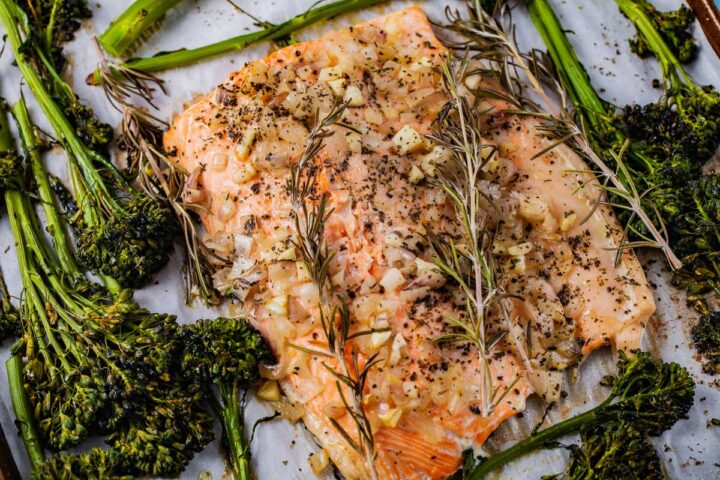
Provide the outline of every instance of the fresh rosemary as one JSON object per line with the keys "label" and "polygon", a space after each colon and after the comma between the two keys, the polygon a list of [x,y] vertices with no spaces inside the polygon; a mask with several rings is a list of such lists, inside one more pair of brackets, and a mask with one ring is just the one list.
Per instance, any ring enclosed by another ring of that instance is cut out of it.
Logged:
{"label": "fresh rosemary", "polygon": [[[372,425],[364,410],[364,399],[366,383],[369,372],[380,360],[376,353],[362,362],[358,350],[350,344],[354,338],[388,329],[373,329],[351,332],[353,322],[347,305],[334,294],[330,278],[328,274],[333,255],[324,239],[325,224],[332,212],[328,207],[328,194],[324,192],[319,194],[315,191],[316,169],[313,161],[322,149],[324,139],[332,133],[329,127],[339,123],[345,109],[346,104],[338,104],[321,120],[317,121],[308,137],[305,149],[297,164],[293,165],[288,183],[295,220],[296,237],[295,244],[301,255],[302,261],[319,293],[319,313],[321,325],[327,341],[327,351],[314,350],[292,344],[290,346],[310,354],[334,359],[342,371],[336,370],[326,362],[321,363],[335,378],[336,387],[345,409],[352,419],[357,429],[357,435],[353,435],[332,417],[327,419],[350,446],[362,456],[373,479],[377,479],[378,475],[374,464],[376,455],[374,445]],[[350,361],[345,358],[349,347]]]}
{"label": "fresh rosemary", "polygon": [[[463,16],[458,10],[446,9],[447,24],[443,27],[463,38],[447,42],[451,49],[469,52],[470,57],[483,65],[477,73],[497,84],[499,88],[480,88],[476,93],[506,101],[516,109],[507,112],[532,117],[540,121],[537,131],[554,142],[536,155],[540,156],[561,145],[567,145],[595,169],[591,172],[579,172],[593,177],[580,185],[585,188],[591,185],[599,190],[595,207],[606,205],[616,209],[629,211],[631,220],[638,218],[647,230],[648,235],[632,228],[632,234],[640,240],[634,241],[629,240],[631,226],[625,228],[617,249],[619,263],[623,251],[637,247],[652,247],[661,249],[672,269],[680,268],[682,263],[670,246],[661,216],[657,215],[656,208],[634,184],[624,165],[624,148],[615,153],[613,160],[617,166],[614,170],[595,152],[581,118],[570,105],[568,93],[546,53],[535,50],[525,53],[517,47],[510,9],[505,1],[499,1],[492,16],[482,8],[481,0],[467,0],[467,15]],[[616,200],[610,203],[605,198],[610,196]]]}
{"label": "fresh rosemary", "polygon": [[153,94],[157,88],[165,93],[163,81],[151,74],[130,71],[126,68],[103,59],[101,63],[99,81],[111,105],[123,115],[118,140],[119,147],[126,152],[129,170],[136,176],[138,182],[148,195],[171,206],[182,230],[186,254],[186,260],[183,269],[186,303],[190,303],[199,296],[206,304],[218,303],[219,295],[212,283],[212,274],[217,268],[231,265],[231,260],[222,257],[206,246],[200,237],[200,232],[193,212],[200,212],[202,207],[186,201],[185,188],[188,173],[170,159],[162,144],[162,136],[168,125],[148,110],[135,104],[133,100],[145,101],[150,108],[157,108],[153,102]]}

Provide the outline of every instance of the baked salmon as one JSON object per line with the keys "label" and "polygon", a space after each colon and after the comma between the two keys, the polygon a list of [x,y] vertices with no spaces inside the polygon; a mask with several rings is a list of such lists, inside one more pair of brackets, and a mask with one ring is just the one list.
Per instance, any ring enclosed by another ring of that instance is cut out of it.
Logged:
{"label": "baked salmon", "polygon": [[[555,400],[560,394],[563,370],[604,344],[626,349],[638,347],[644,326],[656,308],[644,274],[632,251],[624,250],[616,261],[622,230],[607,207],[594,208],[598,191],[586,177],[587,166],[571,149],[561,146],[535,157],[551,143],[539,135],[534,120],[513,116],[502,103],[483,100],[491,112],[484,140],[498,148],[486,167],[485,192],[494,199],[499,217],[494,245],[508,297],[507,314],[495,328],[502,332],[487,360],[497,399],[489,412],[479,408],[484,386],[481,356],[472,343],[439,344],[436,340],[452,329],[447,318],[462,315],[464,300],[458,288],[438,271],[427,243],[426,224],[442,235],[452,235],[457,216],[445,193],[432,180],[450,152],[426,139],[448,98],[440,69],[448,54],[421,9],[413,6],[308,42],[285,47],[234,72],[207,96],[176,117],[164,140],[166,148],[189,174],[186,199],[200,206],[208,244],[234,258],[232,266],[216,272],[215,285],[232,296],[271,344],[280,362],[274,373],[288,399],[302,408],[302,419],[345,479],[443,479],[459,468],[464,450],[479,447],[503,421],[523,410],[527,396],[534,392]],[[338,124],[331,126],[314,161],[315,192],[327,195],[329,213],[323,238],[333,257],[329,267],[333,293],[348,305],[353,331],[372,329],[376,332],[352,340],[361,363],[377,353],[380,363],[370,368],[361,407],[372,428],[374,459],[368,461],[347,443],[333,421],[353,437],[357,427],[343,404],[331,368],[343,372],[342,360],[313,353],[327,350],[327,341],[319,316],[319,294],[297,250],[295,215],[288,186],[292,169],[305,150],[312,124],[329,113],[340,100],[347,105]],[[465,78],[468,97],[481,79]]]}

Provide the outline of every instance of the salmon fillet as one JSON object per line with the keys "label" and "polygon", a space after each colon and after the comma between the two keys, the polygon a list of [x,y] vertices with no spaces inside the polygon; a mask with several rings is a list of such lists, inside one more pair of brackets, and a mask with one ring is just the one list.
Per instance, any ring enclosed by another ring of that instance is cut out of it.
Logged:
{"label": "salmon fillet", "polygon": [[[235,299],[270,342],[280,362],[276,372],[286,397],[303,408],[303,421],[346,479],[370,478],[374,470],[381,479],[443,479],[459,468],[465,448],[478,448],[502,422],[524,409],[526,397],[535,391],[549,399],[559,398],[562,370],[577,363],[592,350],[608,344],[625,349],[638,347],[645,323],[656,308],[641,267],[631,251],[624,251],[616,266],[616,251],[622,231],[606,207],[592,208],[598,192],[592,185],[578,190],[588,166],[569,149],[561,146],[535,158],[550,143],[538,135],[534,121],[514,117],[500,101],[483,106],[494,110],[485,140],[498,146],[498,153],[488,165],[487,189],[501,213],[495,245],[507,291],[515,295],[508,303],[509,318],[496,329],[503,332],[488,363],[498,396],[491,413],[483,415],[479,407],[483,377],[478,352],[468,343],[441,345],[434,341],[449,329],[447,318],[462,311],[464,302],[458,289],[434,268],[423,225],[429,225],[442,234],[453,235],[455,213],[444,193],[429,180],[449,153],[424,139],[447,99],[439,67],[447,56],[420,7],[412,7],[306,42],[283,48],[234,72],[209,95],[176,117],[164,141],[180,166],[190,172],[186,193],[189,201],[200,205],[208,243],[219,251],[231,254],[235,263],[215,274],[216,285]],[[341,403],[335,378],[322,363],[342,371],[339,360],[310,353],[328,348],[318,311],[318,293],[294,246],[295,224],[288,186],[291,168],[303,153],[314,119],[328,114],[340,98],[348,102],[341,124],[332,126],[314,163],[317,193],[327,193],[332,211],[326,223],[325,240],[333,256],[330,268],[333,290],[349,307],[354,329],[389,329],[354,339],[361,363],[377,353],[382,361],[370,370],[362,405],[374,433],[375,461],[369,466],[331,424],[331,417],[352,435],[357,429]]]}

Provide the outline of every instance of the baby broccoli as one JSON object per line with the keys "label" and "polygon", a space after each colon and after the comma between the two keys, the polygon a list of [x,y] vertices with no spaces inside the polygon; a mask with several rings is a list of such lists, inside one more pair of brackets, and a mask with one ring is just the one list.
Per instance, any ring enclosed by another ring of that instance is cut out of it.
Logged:
{"label": "baby broccoli", "polygon": [[[660,12],[647,0],[632,0],[637,6],[645,12],[645,18],[652,23],[654,29],[677,59],[684,63],[691,61],[696,57],[698,49],[697,45],[689,31],[695,17],[691,9],[684,5],[673,11]],[[642,57],[655,55],[655,50],[640,29],[636,25],[637,31],[637,36],[629,41],[631,50]]]}
{"label": "baby broccoli", "polygon": [[[173,316],[148,312],[132,301],[130,290],[110,291],[87,280],[75,262],[56,206],[48,177],[40,158],[37,137],[22,99],[13,110],[38,196],[41,200],[52,242],[48,243],[29,196],[21,190],[6,190],[5,195],[24,291],[24,332],[13,353],[26,359],[22,371],[24,386],[38,427],[40,440],[51,450],[60,451],[79,444],[91,434],[103,434],[117,457],[117,474],[168,476],[180,474],[193,455],[212,439],[212,418],[202,404],[202,398],[193,392],[174,367],[180,351],[179,327]],[[73,457],[71,461],[57,460],[56,465],[65,464],[74,469],[80,460]]]}
{"label": "baby broccoli", "polygon": [[665,480],[661,459],[656,450],[647,440],[645,434],[635,428],[631,423],[622,421],[606,425],[594,425],[580,430],[580,444],[567,447],[571,453],[565,471],[561,474],[546,476],[542,480],[586,480],[591,479],[614,480]]}
{"label": "baby broccoli", "polygon": [[714,311],[702,316],[699,322],[692,328],[692,338],[698,351],[703,354],[706,360],[703,368],[706,373],[720,373],[720,312]]}
{"label": "baby broccoli", "polygon": [[34,24],[15,0],[1,0],[0,5],[0,17],[18,66],[55,132],[57,139],[67,152],[75,199],[80,210],[73,220],[77,241],[78,260],[82,267],[118,282],[122,286],[136,288],[145,285],[168,261],[173,249],[173,240],[177,231],[177,225],[170,209],[135,190],[112,164],[105,154],[108,138],[90,110],[80,104],[70,86],[64,82],[44,43],[38,40],[51,34],[53,23],[43,24],[41,16]]}
{"label": "baby broccoli", "polygon": [[[536,449],[551,446],[563,435],[583,432],[590,446],[599,446],[603,442],[613,445],[612,435],[619,435],[618,431],[607,430],[602,438],[590,438],[601,433],[600,427],[615,428],[621,423],[626,423],[641,435],[657,436],[670,429],[678,420],[686,418],[694,402],[695,384],[688,371],[678,364],[665,362],[651,357],[649,353],[636,350],[631,358],[620,350],[617,375],[606,377],[602,383],[610,388],[610,393],[606,400],[590,410],[562,421],[534,434],[510,448],[481,462],[465,478],[472,480],[480,479],[493,470]],[[635,458],[631,451],[631,456],[639,467],[650,468],[649,458]]]}
{"label": "baby broccoli", "polygon": [[118,17],[98,39],[101,46],[111,55],[117,57],[122,55],[135,44],[164,16],[167,11],[179,3],[179,0],[136,0]]}
{"label": "baby broccoli", "polygon": [[115,450],[105,450],[98,448],[93,448],[89,452],[78,454],[60,454],[48,460],[41,465],[38,470],[33,472],[30,480],[85,480],[89,479],[102,480],[132,480],[133,476],[117,474],[120,455]]}
{"label": "baby broccoli", "polygon": [[[245,439],[242,391],[258,383],[260,379],[258,366],[262,363],[274,363],[274,357],[268,345],[258,331],[248,321],[221,317],[214,320],[200,320],[195,324],[185,327],[183,335],[185,345],[182,360],[182,369],[187,378],[202,391],[221,421],[223,427],[227,452],[235,480],[251,480],[249,446]],[[219,393],[219,399],[214,392],[215,387]]]}

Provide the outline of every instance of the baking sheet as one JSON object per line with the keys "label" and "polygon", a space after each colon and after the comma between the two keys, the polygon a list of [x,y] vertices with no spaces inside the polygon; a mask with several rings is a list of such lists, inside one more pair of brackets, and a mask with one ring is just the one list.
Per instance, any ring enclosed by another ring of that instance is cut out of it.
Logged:
{"label": "baking sheet", "polygon": [[[684,307],[683,295],[669,287],[669,277],[659,256],[643,255],[658,304],[658,314],[647,330],[645,346],[668,360],[677,361],[691,369],[698,383],[696,402],[690,420],[682,422],[656,441],[671,479],[720,479],[720,427],[709,427],[709,418],[720,417],[720,393],[712,378],[704,375],[688,344],[689,330],[698,315]],[[662,77],[654,61],[640,61],[630,53],[625,40],[633,30],[611,0],[553,0],[565,28],[582,34],[570,36],[594,83],[607,99],[619,104],[653,101],[661,92],[652,88],[650,79]],[[143,55],[185,47],[198,46],[255,29],[251,20],[235,11],[226,0],[186,0],[167,15],[162,28],[136,53]],[[301,424],[292,425],[284,421],[275,421],[259,427],[251,449],[258,480],[315,478],[306,460],[317,448]],[[245,62],[266,55],[272,47],[268,44],[261,44],[198,65],[161,74],[168,88],[168,96],[157,96],[161,117],[169,120],[197,95],[208,91]],[[92,106],[103,120],[117,125],[120,116],[110,108],[101,90],[86,86],[83,79],[96,65],[100,54],[92,38],[130,4],[132,0],[107,0],[103,2],[91,2],[95,15],[68,48],[72,65],[73,84],[80,97]],[[152,286],[135,293],[139,302],[152,310],[176,314],[183,323],[221,313],[185,306],[180,275],[181,256],[178,252]],[[579,382],[569,387],[568,401],[550,413],[547,422],[553,422],[577,410],[585,409],[603,398],[604,393],[596,387],[599,379],[615,362],[609,350],[594,353],[580,370]],[[442,20],[445,6],[463,9],[463,1],[426,0],[417,2],[395,1],[357,13],[352,13],[301,32],[297,39],[312,39],[321,33],[415,3],[422,5],[433,20]],[[495,478],[531,479],[562,470],[566,453],[561,449],[532,454],[498,472]],[[506,422],[486,446],[488,452],[508,445],[528,432],[540,419],[544,407],[531,399],[524,416]],[[316,0],[253,0],[239,3],[262,20],[277,22],[308,8]],[[5,369],[0,367],[0,420],[22,472],[27,474],[29,466],[12,421]],[[197,479],[202,472],[209,472],[214,480],[226,477],[219,442],[215,441],[194,459],[181,478]],[[4,213],[0,223],[0,261],[12,293],[19,296],[21,288],[11,234]],[[720,87],[720,64],[696,25],[695,32],[701,42],[700,58],[688,69],[699,81]],[[21,92],[21,75],[11,64],[11,53],[7,50],[0,58],[0,93],[13,103]],[[543,45],[521,6],[515,14],[519,42],[524,49]],[[258,418],[272,412],[250,398],[246,420],[249,426]],[[65,178],[62,152],[52,152],[48,157],[49,168]],[[25,88],[35,122],[48,131],[49,127]],[[676,8],[681,0],[652,0],[660,8]],[[8,348],[7,344],[0,349],[0,362],[8,359]],[[334,478],[330,468],[321,478]]]}

